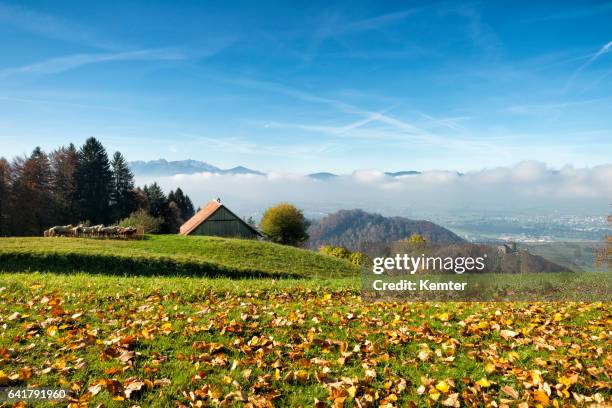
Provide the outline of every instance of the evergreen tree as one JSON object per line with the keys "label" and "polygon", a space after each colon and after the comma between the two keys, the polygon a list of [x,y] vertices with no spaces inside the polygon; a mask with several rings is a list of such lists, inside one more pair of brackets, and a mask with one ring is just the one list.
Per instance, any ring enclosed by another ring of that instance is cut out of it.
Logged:
{"label": "evergreen tree", "polygon": [[1,157],[0,160],[0,236],[4,236],[9,235],[10,231],[9,230],[10,201],[11,189],[11,166],[5,158]]}
{"label": "evergreen tree", "polygon": [[111,162],[112,172],[113,173],[111,191],[111,199],[113,219],[122,219],[128,216],[137,209],[137,205],[134,187],[134,177],[126,161],[120,152],[115,152]]}
{"label": "evergreen tree", "polygon": [[72,143],[67,147],[62,147],[52,152],[49,156],[51,171],[51,175],[52,193],[54,205],[53,212],[53,224],[59,225],[63,225],[77,222],[79,215],[79,210],[76,198],[76,191],[75,176],[78,165],[78,154],[75,147]]}
{"label": "evergreen tree", "polygon": [[155,182],[152,185],[144,187],[144,191],[147,198],[149,214],[155,217],[163,217],[165,209],[168,205],[168,200],[160,186]]}
{"label": "evergreen tree", "polygon": [[193,205],[189,197],[183,193],[183,192],[179,186],[175,192],[171,191],[168,196],[168,201],[174,201],[179,208],[181,217],[183,220],[187,220],[192,217],[195,213]]}
{"label": "evergreen tree", "polygon": [[189,196],[185,194],[185,203],[182,210],[183,218],[186,220],[192,217],[195,213],[194,207],[192,202]]}
{"label": "evergreen tree", "polygon": [[93,224],[106,223],[111,219],[110,208],[110,201],[112,177],[109,161],[105,148],[99,141],[92,137],[88,139],[78,152],[78,156],[79,164],[76,173],[76,192],[81,212],[81,220],[90,220]]}
{"label": "evergreen tree", "polygon": [[51,169],[47,155],[37,146],[29,158],[23,159],[16,159],[13,164],[14,176],[11,207],[15,210],[11,212],[9,220],[12,226],[12,234],[24,236],[40,235],[44,229],[49,227],[52,222],[51,215],[48,209],[51,203]]}

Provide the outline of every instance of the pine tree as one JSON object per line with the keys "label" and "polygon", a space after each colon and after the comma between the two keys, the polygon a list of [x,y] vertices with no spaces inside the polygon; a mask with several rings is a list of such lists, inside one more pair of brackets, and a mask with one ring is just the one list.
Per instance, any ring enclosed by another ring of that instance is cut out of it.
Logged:
{"label": "pine tree", "polygon": [[152,185],[144,187],[144,191],[146,195],[149,206],[148,210],[150,215],[154,217],[163,217],[165,208],[168,206],[168,200],[160,186],[155,182]]}
{"label": "pine tree", "polygon": [[79,211],[78,204],[76,200],[76,184],[75,177],[78,165],[78,154],[75,147],[72,143],[67,147],[62,147],[52,152],[49,156],[52,175],[51,174],[52,193],[54,205],[53,212],[53,224],[60,225],[77,222],[79,217]]}
{"label": "pine tree", "polygon": [[183,193],[183,192],[179,186],[175,192],[171,191],[168,196],[168,201],[174,201],[179,208],[181,217],[183,220],[187,220],[193,216],[195,212],[194,211],[193,205],[189,197]]}
{"label": "pine tree", "polygon": [[0,160],[0,236],[4,236],[9,235],[10,231],[9,230],[10,201],[11,189],[11,166],[5,158],[1,157]]}
{"label": "pine tree", "polygon": [[130,215],[137,207],[136,198],[134,188],[134,177],[126,161],[120,152],[115,152],[111,162],[112,172],[113,173],[111,191],[111,200],[113,220],[122,219]]}
{"label": "pine tree", "polygon": [[51,169],[47,155],[37,146],[29,157],[17,159],[13,162],[14,179],[13,184],[11,206],[13,210],[10,216],[10,221],[13,234],[29,236],[34,235],[40,235],[44,229],[49,227],[52,222],[51,214],[48,209],[51,203]]}
{"label": "pine tree", "polygon": [[185,220],[187,220],[192,217],[195,213],[194,207],[192,202],[189,196],[185,194],[185,203],[183,207],[182,213]]}
{"label": "pine tree", "polygon": [[78,152],[79,163],[76,174],[76,191],[81,212],[81,220],[88,220],[95,224],[102,223],[106,223],[111,219],[110,208],[110,198],[112,178],[112,174],[107,154],[105,149],[99,141],[92,137],[88,139]]}

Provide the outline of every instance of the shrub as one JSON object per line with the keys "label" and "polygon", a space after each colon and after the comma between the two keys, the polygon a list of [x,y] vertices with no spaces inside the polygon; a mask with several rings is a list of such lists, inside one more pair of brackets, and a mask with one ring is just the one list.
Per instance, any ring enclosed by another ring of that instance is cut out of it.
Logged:
{"label": "shrub", "polygon": [[342,259],[348,260],[350,256],[351,252],[347,249],[343,247],[337,247],[326,245],[320,247],[319,252],[328,255],[336,257]]}
{"label": "shrub", "polygon": [[369,261],[369,257],[365,254],[360,252],[354,252],[350,254],[349,259],[350,262],[355,265],[360,266],[366,265]]}
{"label": "shrub", "polygon": [[126,226],[136,227],[140,227],[144,228],[144,233],[156,233],[160,231],[163,221],[162,217],[154,217],[149,214],[146,210],[141,209],[132,213],[129,217],[125,218],[118,223],[119,226],[128,227]]}
{"label": "shrub", "polygon": [[408,240],[408,241],[412,246],[419,247],[424,246],[426,245],[426,241],[423,237],[423,236],[417,233],[413,233],[415,234],[412,234]]}
{"label": "shrub", "polygon": [[302,212],[290,203],[282,203],[267,209],[262,218],[260,226],[261,230],[270,241],[287,245],[297,246],[308,239],[307,229],[309,225]]}
{"label": "shrub", "polygon": [[323,254],[329,255],[334,257],[346,260],[350,262],[355,265],[360,266],[365,265],[369,259],[367,255],[363,253],[359,252],[352,252],[347,249],[343,247],[337,247],[326,245],[320,247],[319,252]]}

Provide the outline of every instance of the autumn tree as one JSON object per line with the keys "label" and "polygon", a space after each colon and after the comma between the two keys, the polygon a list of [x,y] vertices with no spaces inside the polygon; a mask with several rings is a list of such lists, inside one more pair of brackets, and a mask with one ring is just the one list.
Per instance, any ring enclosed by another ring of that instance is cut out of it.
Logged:
{"label": "autumn tree", "polygon": [[112,172],[111,191],[110,196],[112,216],[114,220],[126,217],[138,208],[137,198],[134,189],[134,177],[125,159],[121,153],[117,151],[113,156],[111,163]]}
{"label": "autumn tree", "polygon": [[171,234],[175,234],[179,232],[180,227],[184,222],[181,216],[181,212],[177,204],[173,201],[170,201],[164,206],[162,215],[163,221],[162,228],[162,232]]}
{"label": "autumn tree", "polygon": [[51,186],[51,171],[48,156],[37,146],[29,157],[15,159],[13,166],[14,176],[11,205],[13,209],[9,221],[12,225],[12,233],[16,235],[40,235],[52,222],[51,214],[48,210],[52,203]]}
{"label": "autumn tree", "polygon": [[78,165],[78,154],[75,147],[72,143],[67,147],[61,147],[50,153],[49,157],[51,172],[51,190],[53,201],[53,224],[63,224],[63,225],[77,222],[79,215],[79,211],[76,194],[76,184],[75,177]]}
{"label": "autumn tree", "polygon": [[287,245],[298,246],[308,239],[307,231],[309,223],[304,216],[302,211],[291,204],[287,203],[281,203],[266,210],[262,218],[260,226],[261,230],[267,238],[274,242]]}
{"label": "autumn tree", "polygon": [[107,153],[104,147],[99,141],[92,137],[86,140],[85,144],[81,148],[78,153],[79,164],[76,173],[76,191],[82,220],[88,220],[95,224],[108,222],[111,218],[110,207],[111,193],[112,173]]}

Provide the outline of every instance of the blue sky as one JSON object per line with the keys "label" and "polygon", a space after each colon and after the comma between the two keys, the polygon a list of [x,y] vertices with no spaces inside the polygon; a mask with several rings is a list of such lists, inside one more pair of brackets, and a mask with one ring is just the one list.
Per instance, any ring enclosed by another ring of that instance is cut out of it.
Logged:
{"label": "blue sky", "polygon": [[609,163],[612,156],[612,2],[482,2],[478,3],[388,2],[183,2],[0,2],[0,155],[8,157],[29,153],[36,144],[47,150],[72,142],[79,144],[92,135],[100,139],[111,151],[120,150],[131,160],[196,158],[223,167],[242,165],[266,171],[303,172],[323,171],[348,172],[356,169],[417,170],[446,169],[469,171],[536,159],[556,168],[568,164],[581,167]]}

